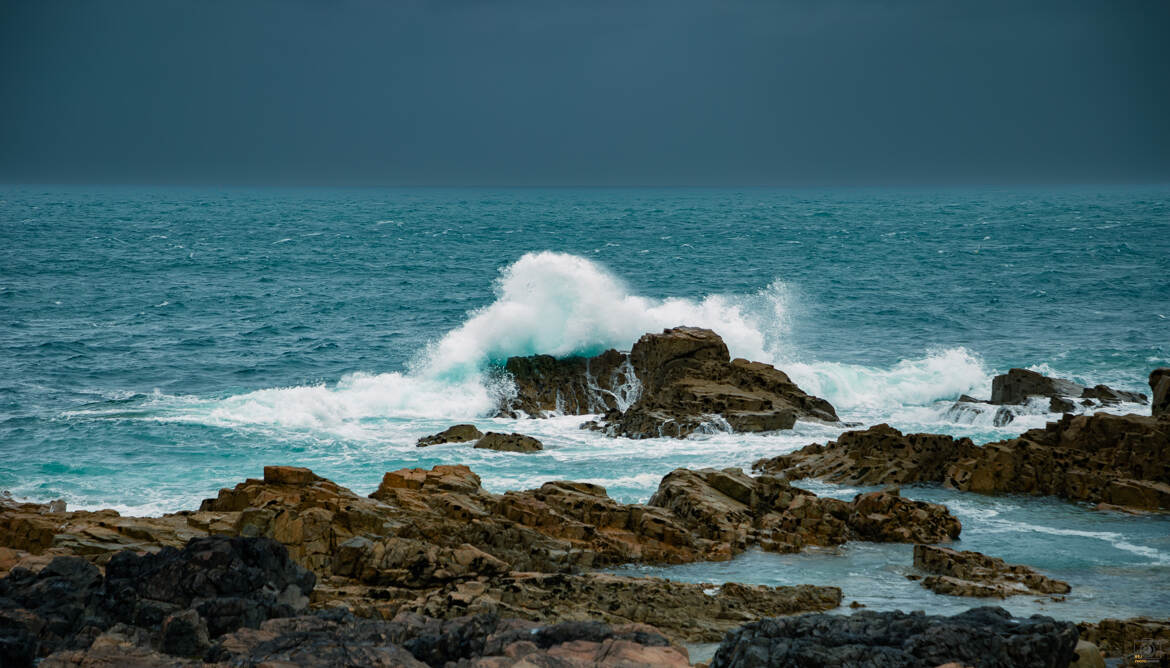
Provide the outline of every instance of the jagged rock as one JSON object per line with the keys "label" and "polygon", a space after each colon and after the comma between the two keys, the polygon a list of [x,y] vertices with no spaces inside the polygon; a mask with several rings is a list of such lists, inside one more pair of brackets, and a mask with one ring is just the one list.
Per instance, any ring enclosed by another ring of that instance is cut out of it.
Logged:
{"label": "jagged rock", "polygon": [[1046,577],[1028,566],[1007,564],[1003,560],[972,551],[958,551],[939,546],[915,544],[913,561],[915,567],[932,574],[922,579],[920,584],[935,593],[958,596],[993,597],[1003,598],[1007,596],[1024,594],[1037,595],[1064,594],[1071,590],[1067,583]]}
{"label": "jagged rock", "polygon": [[1150,644],[1170,655],[1170,619],[1153,619],[1145,617],[1122,619],[1105,619],[1098,622],[1084,622],[1077,624],[1081,638],[1096,645],[1104,656],[1109,657],[1125,656],[1133,651],[1135,647]]}
{"label": "jagged rock", "polygon": [[1029,430],[1018,438],[989,444],[957,460],[948,469],[943,483],[960,490],[987,493],[1020,493],[1054,495],[1073,500],[1149,509],[1170,508],[1170,425],[1145,416],[1100,413],[1092,415],[1066,415],[1042,429]]}
{"label": "jagged rock", "polygon": [[755,471],[783,473],[788,479],[819,478],[836,483],[856,485],[901,485],[919,482],[937,482],[943,479],[948,468],[957,458],[973,456],[979,448],[969,439],[936,434],[904,434],[887,424],[880,424],[864,430],[846,432],[825,445],[813,444],[786,455],[759,460],[752,466]]}
{"label": "jagged rock", "polygon": [[806,394],[782,372],[769,365],[740,359],[731,360],[726,344],[711,330],[688,327],[680,327],[642,336],[627,355],[612,350],[595,357],[556,360],[548,355],[509,359],[504,368],[513,378],[518,392],[501,406],[501,415],[512,415],[519,411],[535,416],[555,411],[564,414],[603,413],[603,420],[590,426],[614,435],[638,438],[666,436],[684,437],[698,430],[728,428],[738,431],[767,431],[791,428],[798,418],[838,422],[834,409],[827,401]]}
{"label": "jagged rock", "polygon": [[1158,368],[1151,372],[1149,379],[1149,383],[1152,393],[1152,405],[1151,412],[1154,417],[1161,417],[1170,416],[1170,368]]}
{"label": "jagged rock", "polygon": [[593,357],[577,356],[559,359],[546,355],[508,358],[503,369],[510,376],[517,389],[515,396],[507,398],[499,411],[500,415],[514,417],[521,412],[533,417],[539,417],[551,413],[574,415],[601,413],[616,409],[623,410],[636,400],[641,386],[626,354],[611,349]]}
{"label": "jagged rock", "polygon": [[849,616],[814,614],[754,622],[727,635],[712,660],[711,668],[762,668],[772,666],[839,666],[843,668],[877,666],[927,668],[953,662],[964,666],[1064,668],[1075,658],[1077,631],[1073,624],[1037,615],[1018,620],[1001,608],[986,607],[972,609],[952,617],[930,616],[917,613],[859,611]]}
{"label": "jagged rock", "polygon": [[[57,557],[37,574],[17,567],[0,584],[0,628],[26,630],[15,635],[22,643],[29,634],[37,638],[37,652],[42,655],[61,649],[82,649],[89,646],[100,632],[120,623],[159,631],[162,649],[186,655],[201,654],[209,639],[244,626],[255,626],[272,617],[292,615],[305,609],[315,579],[312,574],[290,561],[284,547],[272,539],[207,537],[194,539],[182,550],[166,547],[156,554],[118,553],[107,563],[105,577],[95,565],[76,557]],[[12,660],[12,666],[32,665]],[[23,643],[17,653],[27,654]]]}
{"label": "jagged rock", "polygon": [[457,443],[475,441],[480,439],[485,435],[478,428],[470,424],[459,424],[451,427],[441,432],[418,439],[417,443],[417,447],[424,447],[434,445],[450,443]]}
{"label": "jagged rock", "polygon": [[904,499],[895,490],[857,495],[852,502],[818,497],[808,491],[793,487],[783,478],[768,475],[751,478],[738,469],[700,470],[678,469],[667,475],[647,505],[669,509],[691,531],[719,546],[718,554],[732,556],[753,543],[769,550],[785,552],[796,551],[808,545],[838,545],[850,540],[885,542],[935,542],[956,539],[960,532],[960,524],[944,506]]}
{"label": "jagged rock", "polygon": [[1118,390],[1114,389],[1102,384],[1090,388],[1086,388],[1081,392],[1081,397],[1087,399],[1095,399],[1099,401],[1103,404],[1115,404],[1124,402],[1133,403],[1147,403],[1148,397],[1141,393]]}
{"label": "jagged rock", "polygon": [[755,470],[782,473],[791,478],[815,476],[850,484],[901,484],[913,482],[936,482],[964,491],[987,493],[1021,493],[1059,496],[1067,499],[1143,509],[1170,508],[1170,423],[1150,417],[1101,413],[1090,415],[1067,415],[1041,429],[1029,430],[1017,438],[976,446],[968,440],[928,434],[904,435],[885,424],[864,431],[848,432],[826,445],[812,445],[787,455],[756,461]]}
{"label": "jagged rock", "polygon": [[992,382],[991,404],[1025,404],[1029,396],[1056,397],[1080,397],[1086,388],[1071,381],[1048,377],[1036,372],[1019,368],[1011,368],[1008,373],[995,376]]}
{"label": "jagged rock", "polygon": [[634,623],[649,624],[679,641],[718,641],[726,631],[761,617],[827,610],[840,606],[842,595],[838,587],[809,585],[770,587],[727,583],[720,586],[593,573],[580,575],[552,574],[516,574],[490,582],[466,581],[411,600],[403,600],[395,612],[407,610],[434,617],[449,618],[469,614],[490,613],[548,623],[566,620],[593,620],[616,624]]}
{"label": "jagged rock", "polygon": [[543,444],[538,439],[525,435],[513,433],[507,434],[495,432],[488,432],[474,444],[475,449],[487,449],[506,452],[535,452],[543,449]]}

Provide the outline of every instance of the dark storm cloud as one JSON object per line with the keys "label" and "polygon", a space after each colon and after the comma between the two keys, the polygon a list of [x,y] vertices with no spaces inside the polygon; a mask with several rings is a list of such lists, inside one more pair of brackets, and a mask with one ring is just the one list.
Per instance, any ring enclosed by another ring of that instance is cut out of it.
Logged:
{"label": "dark storm cloud", "polygon": [[696,1],[566,2],[511,0],[492,2],[214,1],[32,0],[0,4],[0,179],[10,181],[382,184],[806,184],[1164,180],[1170,177],[1170,4],[1160,0],[1062,2]]}

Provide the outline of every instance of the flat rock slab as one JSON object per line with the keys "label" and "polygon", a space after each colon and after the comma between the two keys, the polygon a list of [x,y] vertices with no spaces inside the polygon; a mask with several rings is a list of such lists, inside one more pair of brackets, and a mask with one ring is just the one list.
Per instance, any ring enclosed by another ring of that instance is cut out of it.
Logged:
{"label": "flat rock slab", "polygon": [[417,447],[424,447],[435,445],[450,443],[457,443],[475,441],[481,439],[484,435],[480,430],[473,425],[469,424],[460,424],[451,427],[441,432],[420,438],[416,443]]}
{"label": "flat rock slab", "polygon": [[519,452],[523,453],[543,450],[543,443],[535,438],[521,434],[513,433],[507,434],[495,432],[488,432],[474,444],[474,449],[487,449],[506,452]]}

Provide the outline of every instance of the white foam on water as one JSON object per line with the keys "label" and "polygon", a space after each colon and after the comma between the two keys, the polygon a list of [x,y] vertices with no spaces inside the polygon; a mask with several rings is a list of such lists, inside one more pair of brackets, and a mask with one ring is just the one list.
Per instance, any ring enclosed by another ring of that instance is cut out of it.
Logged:
{"label": "white foam on water", "polygon": [[363,421],[393,419],[436,419],[467,420],[489,416],[512,385],[491,372],[490,366],[515,355],[546,354],[559,356],[595,354],[609,348],[628,349],[642,334],[680,325],[708,327],[721,335],[733,356],[776,364],[808,392],[824,398],[845,413],[885,414],[904,406],[926,405],[989,386],[990,375],[976,355],[962,348],[929,351],[923,358],[904,360],[886,368],[804,360],[799,352],[784,348],[796,298],[786,284],[778,281],[751,295],[712,294],[700,299],[677,298],[657,299],[633,294],[620,279],[594,261],[565,253],[539,252],[527,254],[499,271],[493,303],[470,313],[464,323],[419,352],[405,372],[350,374],[335,383],[265,389],[220,399],[179,398],[154,417],[226,427],[263,427],[326,432],[340,438],[382,438]]}

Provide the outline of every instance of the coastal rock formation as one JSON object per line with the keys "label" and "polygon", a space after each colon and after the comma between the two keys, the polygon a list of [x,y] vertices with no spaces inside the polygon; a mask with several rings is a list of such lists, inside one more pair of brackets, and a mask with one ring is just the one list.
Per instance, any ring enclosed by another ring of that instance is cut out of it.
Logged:
{"label": "coastal rock formation", "polygon": [[564,414],[605,413],[603,420],[593,426],[612,435],[639,438],[666,436],[681,438],[703,429],[729,428],[737,431],[756,432],[791,428],[798,418],[837,422],[836,412],[827,401],[804,393],[786,374],[767,364],[739,359],[732,360],[724,341],[710,329],[680,327],[642,336],[627,355],[612,350],[592,358],[571,358],[559,360],[546,356],[510,358],[504,366],[516,385],[517,393],[501,407],[500,414],[512,415],[519,411],[535,416],[555,411]]}
{"label": "coastal rock formation", "polygon": [[915,567],[931,574],[921,580],[921,584],[935,593],[958,596],[991,597],[1004,597],[1023,594],[1038,595],[1066,594],[1071,590],[1067,583],[1046,577],[1028,566],[1007,564],[1003,560],[972,551],[958,551],[944,547],[921,544],[915,544],[913,562]]}
{"label": "coastal rock formation", "polygon": [[956,459],[971,457],[978,453],[978,447],[969,439],[937,434],[903,434],[887,424],[880,424],[864,430],[846,432],[825,445],[813,444],[789,454],[757,461],[753,466],[755,471],[782,473],[789,479],[818,478],[836,483],[855,485],[901,485],[922,482],[938,482],[944,479],[948,469]]}
{"label": "coastal rock formation", "polygon": [[1074,660],[1078,637],[1075,625],[1038,615],[1025,619],[1014,618],[1002,608],[985,607],[972,609],[951,617],[929,616],[917,613],[859,611],[850,616],[815,614],[754,622],[728,635],[712,659],[711,668],[763,668],[771,666],[838,666],[842,667],[901,666],[923,668],[952,664],[967,666],[1002,666],[1046,668],[1065,668]]}
{"label": "coastal rock formation", "polygon": [[647,505],[668,509],[676,519],[693,533],[718,545],[721,553],[730,556],[753,544],[772,551],[795,552],[809,545],[831,546],[854,540],[881,542],[938,542],[956,539],[961,531],[960,523],[944,506],[902,499],[895,490],[857,495],[852,502],[819,497],[808,491],[793,487],[781,477],[766,475],[754,479],[738,469],[702,470],[677,469],[665,477]]}
{"label": "coastal rock formation", "polygon": [[528,436],[514,433],[506,434],[495,432],[488,432],[474,444],[475,449],[487,449],[505,452],[535,452],[543,449],[543,444],[538,439]]}
{"label": "coastal rock formation", "polygon": [[459,424],[451,427],[441,432],[421,438],[416,443],[417,447],[422,447],[450,443],[458,443],[474,441],[481,439],[484,435],[478,428],[470,424]]}
{"label": "coastal rock formation", "polygon": [[[684,648],[674,646],[653,628],[637,625],[612,626],[595,622],[570,622],[546,626],[482,615],[444,621],[406,614],[389,621],[356,619],[350,615],[331,613],[269,620],[256,628],[244,628],[219,640],[205,655],[206,660],[222,666],[279,666],[305,668],[331,668],[335,666],[369,666],[383,668],[422,668],[433,666],[491,667],[568,665],[613,666],[645,665],[682,667],[690,665]],[[49,668],[128,665],[157,668],[204,666],[203,662],[182,659],[155,651],[147,639],[129,629],[116,629],[100,637],[88,650],[58,653],[40,664]]]}
{"label": "coastal rock formation", "polygon": [[968,439],[953,439],[947,436],[915,434],[905,435],[884,424],[859,432],[848,432],[826,445],[813,445],[783,456],[756,461],[755,470],[782,473],[790,478],[817,476],[836,482],[859,484],[902,484],[912,482],[934,482],[961,490],[985,493],[1020,493],[1058,496],[1066,499],[1142,509],[1170,509],[1170,422],[1152,417],[1099,413],[1092,415],[1067,415],[1041,429],[1032,429],[1015,438],[975,447]]}
{"label": "coastal rock formation", "polygon": [[1151,412],[1154,417],[1170,417],[1170,368],[1159,368],[1150,373],[1149,382],[1152,392],[1152,405]]}
{"label": "coastal rock formation", "polygon": [[1117,619],[1105,619],[1095,623],[1083,622],[1078,625],[1081,638],[1096,645],[1104,656],[1111,657],[1125,656],[1132,653],[1138,648],[1151,644],[1155,650],[1163,652],[1166,656],[1170,656],[1170,619],[1153,619],[1140,617],[1121,620]]}
{"label": "coastal rock formation", "polygon": [[100,632],[119,623],[155,631],[163,648],[182,653],[201,654],[209,640],[244,626],[255,626],[267,619],[292,615],[306,609],[315,580],[314,575],[291,561],[283,545],[268,539],[208,537],[192,539],[184,549],[164,548],[156,554],[139,555],[128,551],[116,553],[108,562],[104,576],[96,566],[78,557],[57,557],[37,573],[18,567],[0,582],[0,627],[17,630],[17,650],[8,652],[8,643],[0,639],[0,652],[14,658],[11,665],[21,665],[30,654],[41,657],[55,650],[87,647]]}
{"label": "coastal rock formation", "polygon": [[[715,639],[735,624],[762,616],[836,607],[842,595],[836,587],[718,588],[578,573],[584,569],[631,563],[678,563],[727,558],[753,545],[786,550],[853,540],[931,541],[956,536],[959,524],[943,507],[913,503],[885,493],[848,502],[818,498],[779,479],[754,479],[738,470],[697,472],[685,491],[696,499],[688,502],[674,481],[689,479],[683,470],[665,480],[658,496],[663,505],[618,503],[596,484],[554,481],[534,490],[493,494],[484,490],[477,475],[465,466],[438,466],[431,469],[404,469],[387,473],[376,492],[364,498],[301,467],[265,467],[263,479],[250,479],[203,502],[199,511],[145,519],[76,511],[54,516],[46,507],[27,504],[0,509],[0,526],[38,526],[45,532],[20,530],[1,535],[14,563],[39,566],[75,547],[88,563],[105,564],[114,582],[130,563],[115,554],[128,544],[137,552],[157,552],[184,534],[272,538],[285,546],[291,559],[318,576],[311,603],[315,607],[344,606],[362,614],[388,619],[404,611],[442,618],[487,612],[553,623],[570,619],[656,623],[671,637]],[[173,606],[152,614],[166,627],[174,647],[199,645],[205,632],[211,640],[226,626],[196,606],[198,619]],[[734,497],[749,499],[742,516],[701,518],[708,504],[740,504]],[[285,584],[273,591],[290,605],[302,599]],[[105,532],[114,537],[98,544],[84,538]],[[605,601],[605,613],[597,612],[598,601]],[[150,554],[134,564],[152,563]]]}
{"label": "coastal rock formation", "polygon": [[1004,426],[1023,414],[1062,413],[1081,413],[1090,408],[1123,403],[1144,403],[1148,400],[1145,394],[1114,389],[1102,384],[1091,387],[1086,387],[1065,379],[1053,378],[1030,370],[1015,368],[993,378],[991,400],[982,401],[963,394],[944,414],[944,418],[961,423],[973,423],[989,413],[994,426]]}

